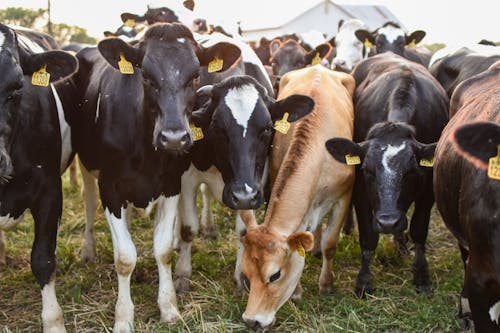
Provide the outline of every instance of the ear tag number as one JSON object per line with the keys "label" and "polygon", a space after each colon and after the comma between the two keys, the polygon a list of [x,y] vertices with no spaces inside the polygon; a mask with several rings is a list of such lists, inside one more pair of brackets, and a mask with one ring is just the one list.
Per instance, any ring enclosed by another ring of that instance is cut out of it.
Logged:
{"label": "ear tag number", "polygon": [[285,112],[282,119],[275,122],[275,127],[274,125],[275,130],[283,134],[287,134],[291,126],[291,124],[287,121],[289,115],[288,112]]}
{"label": "ear tag number", "polygon": [[497,146],[498,152],[496,157],[492,157],[489,159],[488,172],[488,177],[492,179],[499,180],[500,180],[500,145]]}
{"label": "ear tag number", "polygon": [[414,39],[406,46],[409,48],[414,48],[416,45],[416,40]]}
{"label": "ear tag number", "polygon": [[314,65],[320,64],[322,59],[321,58],[319,52],[316,52],[316,54],[314,58],[312,59],[311,64],[311,65],[315,66]]}
{"label": "ear tag number", "polygon": [[128,19],[124,22],[124,26],[129,27],[134,27],[136,23],[137,22],[133,19]]}
{"label": "ear tag number", "polygon": [[134,74],[134,69],[132,63],[127,60],[126,59],[123,53],[120,53],[120,60],[118,63],[119,69],[122,74]]}
{"label": "ear tag number", "polygon": [[203,133],[202,128],[198,127],[192,123],[190,123],[190,127],[192,134],[193,141],[198,141],[204,138],[204,134]]}
{"label": "ear tag number", "polygon": [[305,250],[304,248],[300,242],[298,242],[297,251],[299,255],[299,256],[304,257],[305,257]]}
{"label": "ear tag number", "polygon": [[357,165],[361,164],[361,160],[359,156],[355,155],[348,154],[346,155],[345,156],[346,164],[349,165]]}
{"label": "ear tag number", "polygon": [[373,45],[369,40],[368,38],[365,38],[364,45],[366,49],[370,49],[374,46]]}
{"label": "ear tag number", "polygon": [[211,73],[220,71],[223,67],[223,60],[218,58],[219,57],[214,57],[214,58],[208,65],[208,73]]}
{"label": "ear tag number", "polygon": [[46,72],[46,68],[47,66],[45,63],[41,69],[33,73],[31,82],[33,85],[46,87],[49,85],[50,79],[50,73]]}
{"label": "ear tag number", "polygon": [[434,156],[433,158],[429,160],[430,159],[421,159],[419,163],[420,166],[432,168],[434,164],[434,159],[435,161]]}

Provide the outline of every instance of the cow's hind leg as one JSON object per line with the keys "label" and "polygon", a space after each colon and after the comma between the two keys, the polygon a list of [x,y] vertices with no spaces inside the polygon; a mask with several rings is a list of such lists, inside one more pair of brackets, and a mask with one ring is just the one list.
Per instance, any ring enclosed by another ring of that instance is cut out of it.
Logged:
{"label": "cow's hind leg", "polygon": [[4,233],[1,229],[0,231],[0,265],[5,265],[6,263],[6,249],[4,237]]}
{"label": "cow's hind leg", "polygon": [[94,221],[98,203],[98,190],[96,178],[83,166],[82,162],[78,158],[83,181],[82,194],[84,200],[86,224],[82,242],[82,246],[81,257],[84,262],[95,262],[96,258],[94,227]]}
{"label": "cow's hind leg", "polygon": [[[460,325],[463,330],[472,330],[474,326],[473,324],[471,310],[469,302],[469,294],[466,282],[464,282],[463,288],[460,297],[460,302],[459,307],[458,318]],[[464,267],[464,277],[467,270],[467,265],[469,254],[468,250],[463,247],[459,245],[460,250],[463,263]]]}
{"label": "cow's hind leg", "polygon": [[158,203],[155,219],[154,244],[154,254],[157,262],[159,274],[159,282],[158,301],[161,317],[161,321],[172,323],[179,319],[180,315],[178,311],[176,293],[172,279],[171,258],[173,250],[173,238],[174,222],[177,211],[179,199],[179,195],[166,198],[161,198]]}
{"label": "cow's hind leg", "polygon": [[213,195],[210,189],[206,184],[202,183],[200,187],[202,198],[202,207],[200,224],[201,226],[201,232],[204,238],[209,239],[216,239],[218,236],[218,231],[217,227],[214,223],[214,220],[211,208],[211,204],[213,197]]}

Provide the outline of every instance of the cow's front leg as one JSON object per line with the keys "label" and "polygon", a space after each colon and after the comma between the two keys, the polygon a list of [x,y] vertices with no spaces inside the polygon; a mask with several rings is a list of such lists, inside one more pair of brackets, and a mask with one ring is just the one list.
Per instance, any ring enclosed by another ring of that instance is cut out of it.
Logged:
{"label": "cow's front leg", "polygon": [[255,214],[253,210],[238,210],[237,213],[236,224],[236,228],[235,230],[238,241],[237,246],[237,256],[236,260],[234,276],[233,277],[235,285],[235,295],[241,295],[244,289],[243,287],[241,262],[243,251],[243,245],[241,242],[241,238],[245,233],[248,227],[257,225]]}
{"label": "cow's front leg", "polygon": [[82,195],[84,200],[86,224],[82,242],[81,258],[85,262],[96,262],[96,256],[95,242],[94,225],[95,215],[98,205],[98,193],[97,180],[85,167],[79,159],[78,160],[82,176],[83,185],[82,188]]}
{"label": "cow's front leg", "polygon": [[217,239],[218,235],[218,230],[216,225],[215,225],[211,208],[211,203],[213,198],[213,194],[211,192],[210,188],[205,184],[201,184],[200,189],[202,197],[202,201],[201,222],[200,220],[201,228],[201,232],[204,238],[209,239]]}
{"label": "cow's front leg", "polygon": [[136,249],[129,232],[126,219],[126,210],[123,206],[116,215],[106,207],[105,213],[110,229],[113,243],[115,267],[118,279],[118,297],[115,308],[115,321],[113,333],[127,333],[133,331],[134,311],[134,306],[131,298],[130,289],[130,281],[131,275],[135,267],[137,259]]}
{"label": "cow's front leg", "polygon": [[4,237],[4,233],[1,229],[0,231],[0,265],[5,265],[6,263],[6,249]]}
{"label": "cow's front leg", "polygon": [[154,254],[157,262],[159,274],[159,280],[158,303],[160,309],[161,321],[172,323],[179,319],[180,315],[177,306],[177,300],[174,285],[172,279],[171,262],[171,258],[173,247],[173,239],[174,221],[176,216],[179,199],[179,194],[171,197],[165,198],[161,197],[158,203],[155,219],[154,244]]}
{"label": "cow's front leg", "polygon": [[467,269],[467,264],[469,256],[469,251],[465,248],[459,244],[459,248],[461,253],[461,257],[463,262],[464,268],[464,282],[462,291],[460,297],[460,302],[459,307],[458,318],[460,325],[463,330],[472,330],[474,326],[473,324],[471,310],[469,302],[469,294],[467,286],[465,282],[465,276]]}

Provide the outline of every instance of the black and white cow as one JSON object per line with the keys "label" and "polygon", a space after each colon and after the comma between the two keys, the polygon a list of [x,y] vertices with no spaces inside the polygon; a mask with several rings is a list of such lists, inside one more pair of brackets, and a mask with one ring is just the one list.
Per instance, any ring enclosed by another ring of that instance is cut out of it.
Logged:
{"label": "black and white cow", "polygon": [[330,139],[326,144],[328,150],[336,160],[345,163],[351,163],[347,155],[356,156],[353,164],[358,164],[353,199],[358,221],[360,244],[362,252],[362,263],[356,284],[356,293],[361,296],[373,292],[373,276],[370,269],[370,264],[378,243],[380,233],[400,234],[407,229],[406,213],[411,203],[416,203],[410,226],[410,234],[415,244],[415,260],[413,265],[414,283],[418,291],[429,291],[431,286],[425,254],[425,244],[427,236],[430,213],[434,200],[432,193],[432,168],[421,166],[422,160],[433,160],[435,144],[448,120],[448,99],[443,89],[424,67],[392,53],[384,53],[360,62],[353,71],[357,86],[354,97],[355,112],[354,127],[354,141],[338,138]]}
{"label": "black and white cow", "polygon": [[457,86],[463,81],[486,70],[494,63],[500,59],[500,46],[482,45],[477,44],[461,48],[451,47],[439,50],[435,53],[431,59],[429,66],[430,71],[442,85],[450,98]]}
{"label": "black and white cow", "polygon": [[336,51],[336,56],[333,58],[331,66],[332,69],[345,72],[350,73],[354,66],[362,60],[367,58],[371,49],[367,47],[366,43],[360,41],[354,33],[358,30],[367,29],[366,25],[361,20],[355,19],[351,19],[339,22],[338,33],[331,41],[332,45],[334,44]]}
{"label": "black and white cow", "polygon": [[390,51],[407,59],[423,65],[427,68],[432,54],[425,48],[414,48],[416,44],[420,42],[425,37],[426,33],[421,30],[417,30],[408,35],[399,25],[393,22],[387,22],[381,27],[377,29],[372,33],[364,29],[357,30],[355,33],[359,40],[364,43],[367,41],[374,46],[374,53],[378,54]]}
{"label": "black and white cow", "polygon": [[500,324],[500,167],[500,60],[483,72],[465,81],[459,85],[453,94],[450,112],[454,115],[444,130],[437,146],[434,176],[434,190],[437,207],[446,225],[457,239],[462,256],[465,272],[463,289],[461,295],[459,310],[459,318],[463,329],[471,329],[471,318],[476,332],[500,332]]}
{"label": "black and white cow", "polygon": [[119,289],[115,312],[114,332],[130,332],[133,327],[134,310],[130,294],[130,278],[137,259],[136,250],[128,230],[126,212],[128,205],[144,208],[153,201],[157,200],[154,237],[154,252],[159,271],[159,283],[158,302],[162,321],[173,322],[179,318],[175,293],[171,275],[170,257],[172,251],[173,229],[181,186],[181,176],[190,164],[185,153],[193,146],[189,119],[196,102],[196,92],[199,84],[200,66],[205,66],[215,58],[222,60],[221,70],[227,70],[240,56],[240,50],[232,45],[220,43],[206,49],[197,44],[187,26],[176,24],[157,24],[150,27],[140,41],[132,46],[117,38],[105,39],[98,44],[98,48],[84,49],[77,54],[81,68],[75,76],[76,85],[82,90],[79,126],[77,133],[77,152],[86,170],[98,172],[98,181],[101,200],[112,235]]}
{"label": "black and white cow", "polygon": [[[0,106],[0,231],[15,226],[22,218],[24,212],[29,209],[33,217],[35,225],[35,234],[31,257],[31,265],[32,271],[42,290],[42,319],[44,332],[65,332],[63,314],[56,297],[55,287],[56,249],[57,232],[61,217],[62,203],[61,172],[65,170],[72,158],[71,133],[66,118],[63,103],[72,99],[71,86],[66,82],[54,83],[71,75],[77,70],[78,64],[75,57],[63,51],[48,50],[48,46],[56,43],[48,37],[21,29],[12,29],[0,23]],[[41,69],[51,75],[40,74]]]}

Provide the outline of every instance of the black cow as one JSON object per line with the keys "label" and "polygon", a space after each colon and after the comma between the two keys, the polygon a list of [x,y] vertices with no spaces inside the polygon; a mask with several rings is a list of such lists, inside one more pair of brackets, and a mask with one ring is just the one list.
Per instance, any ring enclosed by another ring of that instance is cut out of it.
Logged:
{"label": "black cow", "polygon": [[70,86],[66,82],[54,83],[69,76],[77,70],[78,64],[76,58],[65,52],[45,49],[41,46],[57,45],[49,36],[22,29],[14,30],[0,23],[0,106],[0,229],[7,229],[17,224],[22,218],[24,212],[29,208],[35,223],[35,234],[31,257],[31,265],[32,271],[42,290],[42,319],[44,332],[65,332],[63,314],[57,301],[55,289],[56,247],[57,232],[61,217],[62,205],[61,173],[68,166],[72,154],[70,133],[63,107],[72,96]]}
{"label": "black cow", "polygon": [[406,213],[411,203],[416,203],[410,226],[410,234],[415,244],[415,259],[413,267],[414,283],[418,291],[429,291],[431,286],[425,254],[425,244],[427,236],[430,213],[434,200],[432,193],[432,168],[420,166],[433,158],[435,144],[448,119],[448,99],[443,89],[427,70],[421,66],[391,53],[384,53],[360,62],[353,71],[357,86],[354,97],[355,109],[354,132],[354,142],[345,139],[335,138],[327,141],[326,145],[329,152],[340,162],[360,165],[357,169],[353,200],[358,219],[360,243],[362,251],[362,264],[356,283],[356,293],[361,296],[373,292],[373,276],[370,269],[370,263],[377,245],[380,233],[402,234],[407,228]]}
{"label": "black cow", "polygon": [[149,28],[142,39],[132,46],[117,38],[105,39],[98,44],[98,48],[84,49],[77,54],[81,68],[75,76],[75,81],[83,93],[77,137],[77,151],[85,169],[99,172],[98,184],[102,203],[112,234],[119,288],[115,314],[114,332],[130,332],[133,326],[133,305],[130,295],[130,277],[137,259],[136,251],[127,227],[126,209],[129,204],[143,208],[153,201],[158,201],[155,219],[154,252],[158,264],[160,285],[158,300],[162,321],[172,322],[179,318],[176,299],[170,271],[170,257],[172,249],[173,227],[181,185],[181,176],[190,164],[185,154],[193,146],[189,119],[196,102],[196,92],[199,84],[200,68],[217,58],[224,61],[219,70],[227,70],[240,56],[240,50],[232,45],[220,43],[208,48],[202,48],[195,41],[191,32],[185,25],[176,24],[156,24]]}
{"label": "black cow", "polygon": [[439,50],[433,57],[429,66],[431,72],[442,85],[450,98],[457,86],[463,81],[486,70],[494,63],[500,59],[500,47],[487,45],[473,45],[475,46],[464,47],[457,49],[447,49]]}
{"label": "black cow", "polygon": [[404,31],[399,25],[393,22],[387,22],[381,27],[372,32],[362,29],[355,31],[356,36],[361,42],[375,46],[373,50],[375,54],[379,54],[390,51],[412,61],[419,63],[427,67],[432,56],[431,52],[424,48],[414,49],[412,48],[425,37],[426,33],[421,30],[417,30],[408,35]]}
{"label": "black cow", "polygon": [[465,271],[464,284],[461,295],[459,316],[463,329],[470,329],[472,316],[475,332],[500,332],[500,220],[499,216],[500,206],[500,61],[487,70],[463,82],[453,94],[450,110],[454,115],[444,130],[437,146],[434,176],[434,189],[437,206],[446,225],[457,239],[462,256]]}

